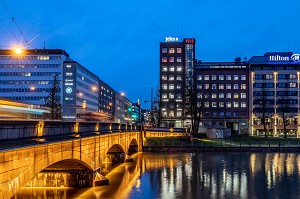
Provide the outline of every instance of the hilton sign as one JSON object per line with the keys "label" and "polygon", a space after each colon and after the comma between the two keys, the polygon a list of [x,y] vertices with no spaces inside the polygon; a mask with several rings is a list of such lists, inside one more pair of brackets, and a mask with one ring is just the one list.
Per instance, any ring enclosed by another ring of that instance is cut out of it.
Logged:
{"label": "hilton sign", "polygon": [[290,56],[288,56],[274,55],[270,55],[269,57],[269,61],[288,61],[299,62],[300,60],[300,54],[294,54]]}

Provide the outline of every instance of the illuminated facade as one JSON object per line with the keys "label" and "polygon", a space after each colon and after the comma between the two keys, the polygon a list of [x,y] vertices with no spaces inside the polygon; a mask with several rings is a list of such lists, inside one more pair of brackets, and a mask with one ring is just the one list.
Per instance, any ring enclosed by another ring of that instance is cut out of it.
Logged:
{"label": "illuminated facade", "polygon": [[199,132],[205,132],[214,134],[218,132],[222,134],[225,130],[228,135],[248,133],[249,127],[249,69],[248,64],[240,61],[240,59],[236,59],[236,62],[197,62],[195,65],[195,70],[194,79],[196,91],[195,93],[197,101],[197,107],[201,110],[202,116],[200,122],[200,127]]}
{"label": "illuminated facade", "polygon": [[[45,106],[46,100],[49,96],[54,83],[54,77],[57,76],[58,94],[62,108],[62,119],[67,121],[86,120],[109,121],[117,121],[126,122],[131,124],[131,115],[124,114],[126,106],[131,106],[131,102],[125,98],[118,101],[118,104],[122,104],[123,110],[116,109],[115,91],[97,76],[81,65],[70,58],[68,53],[60,49],[25,49],[19,54],[12,50],[0,50],[0,97],[33,105]],[[124,113],[118,114],[118,118],[116,118],[116,110]]]}
{"label": "illuminated facade", "polygon": [[172,127],[182,127],[188,125],[189,121],[186,116],[186,102],[189,101],[190,96],[185,94],[187,89],[191,86],[192,82],[194,61],[195,59],[195,39],[185,39],[181,42],[178,41],[178,38],[166,37],[166,41],[160,43],[160,90],[161,112],[161,126]]}
{"label": "illuminated facade", "polygon": [[284,129],[286,129],[288,134],[300,135],[299,122],[299,106],[300,98],[299,100],[300,82],[300,55],[289,52],[273,52],[271,53],[266,53],[262,56],[253,56],[249,61],[251,72],[250,78],[252,87],[249,92],[252,94],[251,106],[254,108],[251,111],[251,135],[257,135],[264,134],[264,128],[268,134],[275,136],[284,134]]}

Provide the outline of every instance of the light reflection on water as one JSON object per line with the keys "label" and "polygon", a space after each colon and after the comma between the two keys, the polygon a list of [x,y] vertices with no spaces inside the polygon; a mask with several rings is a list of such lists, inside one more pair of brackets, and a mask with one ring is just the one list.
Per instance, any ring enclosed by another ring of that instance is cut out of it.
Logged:
{"label": "light reflection on water", "polygon": [[[140,153],[135,156],[135,162],[126,163],[114,169],[106,176],[110,181],[110,185],[90,188],[82,190],[72,189],[66,189],[66,192],[58,191],[56,196],[52,188],[51,196],[44,193],[38,193],[37,188],[29,189],[30,188],[23,189],[17,195],[17,199],[26,197],[18,197],[22,192],[22,196],[28,194],[28,198],[70,198],[112,198],[198,198],[245,198],[299,198],[300,190],[300,154],[292,153],[221,153],[217,154],[213,153],[184,153],[168,154]],[[57,190],[65,190],[61,188]]]}

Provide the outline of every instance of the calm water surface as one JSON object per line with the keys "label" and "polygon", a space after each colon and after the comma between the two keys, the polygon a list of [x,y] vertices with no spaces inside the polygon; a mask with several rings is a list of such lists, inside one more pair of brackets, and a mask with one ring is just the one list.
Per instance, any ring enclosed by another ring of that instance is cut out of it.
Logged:
{"label": "calm water surface", "polygon": [[126,163],[112,170],[107,176],[110,181],[110,185],[83,189],[69,188],[23,188],[18,192],[14,198],[78,198],[82,199],[111,198],[127,198],[131,199],[138,198],[165,198],[169,199],[178,198],[211,198],[215,199],[230,198],[244,199],[249,198],[270,198],[274,199],[289,198],[300,198],[300,154],[292,153],[221,153],[217,154],[213,153],[183,153],[169,154],[139,153],[134,156],[136,162],[130,163]]}

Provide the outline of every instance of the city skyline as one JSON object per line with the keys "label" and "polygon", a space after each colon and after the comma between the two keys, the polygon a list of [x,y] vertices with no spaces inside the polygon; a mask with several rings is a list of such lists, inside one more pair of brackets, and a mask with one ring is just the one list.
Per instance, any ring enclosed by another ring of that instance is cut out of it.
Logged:
{"label": "city skyline", "polygon": [[66,50],[74,59],[97,75],[116,90],[124,93],[133,103],[140,99],[143,107],[150,107],[149,103],[142,103],[151,99],[151,87],[155,88],[159,83],[159,42],[164,42],[166,37],[195,38],[197,43],[196,58],[205,61],[232,61],[236,57],[249,58],[255,55],[260,55],[265,52],[280,51],[292,51],[296,53],[300,52],[300,40],[297,36],[300,31],[296,26],[297,22],[297,8],[300,2],[293,0],[286,1],[284,5],[278,1],[267,1],[263,2],[253,1],[247,4],[238,4],[234,1],[222,2],[217,0],[200,2],[194,1],[161,1],[131,2],[107,2],[103,3],[85,2],[60,2],[56,1],[48,2],[42,2],[33,0],[25,3],[13,1],[4,1],[14,19],[14,21],[2,3],[0,7],[1,17],[0,37],[2,38],[0,48],[9,48],[17,41],[25,41],[15,24],[19,26],[28,42],[34,38],[28,47],[33,48],[43,48],[45,43],[46,48],[60,48]]}

